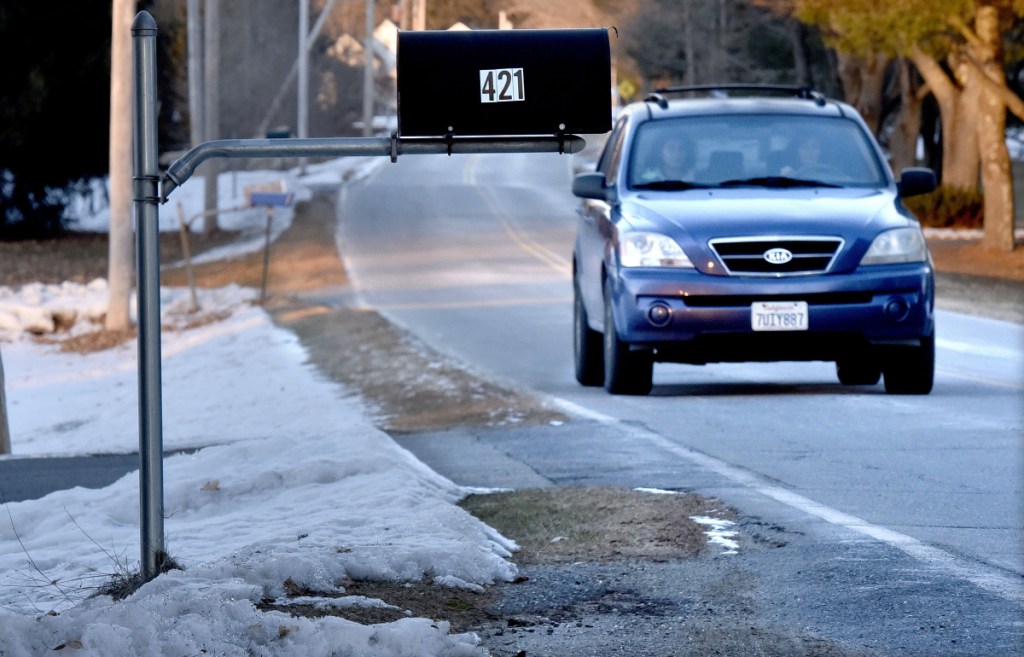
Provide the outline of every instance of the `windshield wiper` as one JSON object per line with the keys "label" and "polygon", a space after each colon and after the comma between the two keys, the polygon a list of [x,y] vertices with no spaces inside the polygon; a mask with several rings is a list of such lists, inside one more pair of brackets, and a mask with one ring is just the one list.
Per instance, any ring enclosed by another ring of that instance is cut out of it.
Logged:
{"label": "windshield wiper", "polygon": [[670,191],[695,189],[704,188],[712,187],[710,185],[680,180],[662,180],[636,184],[632,187],[636,189],[665,190]]}
{"label": "windshield wiper", "polygon": [[811,187],[839,188],[840,185],[814,180],[793,178],[782,176],[766,176],[750,178],[729,180],[720,183],[716,186],[723,187],[731,187],[754,186],[778,188]]}

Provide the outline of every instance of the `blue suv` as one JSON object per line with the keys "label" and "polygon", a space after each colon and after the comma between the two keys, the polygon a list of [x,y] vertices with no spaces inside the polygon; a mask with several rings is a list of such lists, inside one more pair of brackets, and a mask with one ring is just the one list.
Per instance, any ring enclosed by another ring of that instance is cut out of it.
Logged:
{"label": "blue suv", "polygon": [[927,394],[932,390],[934,370],[934,281],[932,261],[918,222],[901,200],[934,190],[936,183],[932,170],[907,168],[897,182],[877,142],[853,107],[804,88],[730,86],[665,88],[623,110],[606,142],[595,171],[576,175],[572,192],[582,199],[573,259],[575,375],[581,385],[602,385],[612,394],[649,394],[655,362],[691,363],[810,360],[835,362],[839,381],[847,385],[876,385],[882,378],[889,394]]}

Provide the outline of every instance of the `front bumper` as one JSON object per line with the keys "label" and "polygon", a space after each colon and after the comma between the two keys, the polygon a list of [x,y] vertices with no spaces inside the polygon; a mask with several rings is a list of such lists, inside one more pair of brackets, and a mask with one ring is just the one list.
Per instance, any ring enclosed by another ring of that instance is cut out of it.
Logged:
{"label": "front bumper", "polygon": [[[778,278],[709,276],[692,270],[622,269],[612,278],[613,310],[620,338],[638,348],[653,349],[657,360],[696,363],[727,361],[833,360],[875,349],[917,344],[934,331],[934,274],[929,263],[864,267],[852,273]],[[772,332],[754,331],[751,324],[751,304],[760,301],[805,301],[808,309],[808,330]],[[662,308],[652,322],[652,307]]]}

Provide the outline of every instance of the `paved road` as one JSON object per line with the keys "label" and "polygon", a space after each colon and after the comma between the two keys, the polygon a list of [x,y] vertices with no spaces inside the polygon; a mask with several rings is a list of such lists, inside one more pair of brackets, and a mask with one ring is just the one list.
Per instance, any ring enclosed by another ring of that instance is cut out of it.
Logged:
{"label": "paved road", "polygon": [[[935,391],[927,397],[888,397],[880,388],[843,388],[828,364],[657,365],[654,394],[645,398],[615,397],[576,385],[571,375],[569,259],[575,222],[574,201],[568,193],[569,161],[552,156],[466,156],[462,157],[406,157],[343,191],[339,201],[339,240],[361,303],[377,308],[437,348],[502,381],[541,392],[579,419],[545,434],[449,436],[419,446],[434,467],[459,469],[466,484],[473,476],[472,455],[504,460],[549,482],[572,485],[607,483],[693,490],[719,496],[745,514],[807,537],[827,553],[842,545],[865,546],[886,573],[914,572],[905,582],[873,587],[885,598],[914,595],[914,582],[960,600],[939,615],[974,617],[983,606],[995,645],[1021,647],[1022,559],[1022,391],[1024,387],[1024,327],[944,311],[938,318],[938,369]],[[838,551],[828,565],[843,573],[843,596],[863,591],[866,569],[849,565],[864,557]],[[878,608],[872,622],[883,622],[884,612]]]}

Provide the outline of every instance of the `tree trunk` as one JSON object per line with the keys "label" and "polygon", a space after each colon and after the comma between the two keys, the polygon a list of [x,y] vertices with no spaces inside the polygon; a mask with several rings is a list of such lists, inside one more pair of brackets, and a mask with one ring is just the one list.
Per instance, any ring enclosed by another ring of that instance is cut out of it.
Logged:
{"label": "tree trunk", "polygon": [[953,123],[943,122],[944,130],[948,136],[947,142],[944,152],[944,182],[950,185],[972,189],[978,189],[980,161],[978,143],[977,119],[979,108],[981,86],[975,78],[978,75],[967,66],[962,57],[950,57],[950,64],[959,81],[960,92],[956,99]]}
{"label": "tree trunk", "polygon": [[877,55],[869,59],[846,54],[839,53],[839,74],[846,100],[858,110],[873,133],[877,135],[880,126],[886,69],[890,60],[887,56]]}
{"label": "tree trunk", "polygon": [[131,28],[135,6],[134,0],[113,0],[109,142],[110,206],[108,277],[108,304],[105,326],[108,330],[122,330],[127,328],[130,322],[129,312],[133,270],[131,171],[131,133],[132,129],[131,108],[132,73],[131,58]]}
{"label": "tree trunk", "polygon": [[0,454],[7,454],[11,453],[11,449],[9,427],[6,402],[2,355],[0,355]]}
{"label": "tree trunk", "polygon": [[683,3],[683,11],[684,29],[683,33],[684,47],[684,54],[686,62],[685,77],[685,85],[695,85],[697,80],[696,60],[692,14],[693,10],[692,2],[688,0]]}
{"label": "tree trunk", "polygon": [[906,59],[901,58],[898,63],[898,68],[900,79],[900,110],[895,130],[890,141],[889,148],[892,167],[897,174],[905,168],[915,166],[917,162],[917,144],[921,129],[921,121],[923,100],[918,94],[909,63]]}
{"label": "tree trunk", "polygon": [[1001,95],[989,89],[980,78],[984,76],[1005,86],[1002,57],[1002,33],[996,8],[991,6],[979,6],[975,18],[975,30],[979,38],[970,45],[972,58],[980,67],[972,73],[979,88],[978,94],[977,135],[981,165],[982,186],[984,191],[984,242],[988,247],[1002,251],[1012,251],[1014,247],[1014,201],[1010,160],[1005,140],[1006,116],[1007,107]]}
{"label": "tree trunk", "polygon": [[800,21],[790,17],[787,21],[789,35],[794,58],[795,70],[797,84],[804,87],[813,88],[814,84],[810,59],[806,42],[807,36],[806,26]]}
{"label": "tree trunk", "polygon": [[[977,145],[977,133],[971,121],[972,113],[977,107],[976,102],[972,108],[972,101],[976,100],[976,94],[965,94],[957,79],[952,78],[934,58],[915,47],[911,53],[911,59],[933,93],[939,107],[943,136],[942,170],[940,177],[942,184],[977,189],[979,164]],[[965,78],[967,74],[964,66],[957,66],[956,60],[951,60],[951,65],[958,70],[957,78]]]}

